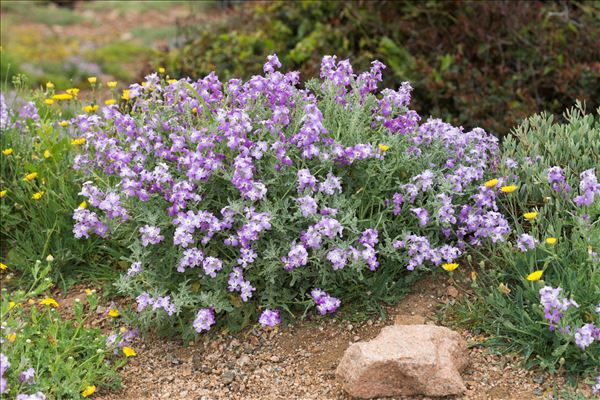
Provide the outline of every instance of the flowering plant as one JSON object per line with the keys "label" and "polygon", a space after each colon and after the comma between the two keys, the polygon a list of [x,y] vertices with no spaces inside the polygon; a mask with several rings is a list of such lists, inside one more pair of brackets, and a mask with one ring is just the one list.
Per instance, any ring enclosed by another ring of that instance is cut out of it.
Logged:
{"label": "flowering plant", "polygon": [[[495,169],[499,159],[497,139],[478,128],[468,132],[432,118],[421,124],[419,115],[409,108],[412,87],[406,82],[397,90],[377,90],[385,65],[374,60],[371,70],[355,75],[349,62],[329,55],[322,60],[320,80],[312,80],[302,89],[296,72],[280,73],[278,56],[272,55],[264,66],[264,74],[243,82],[235,78],[223,84],[214,73],[194,82],[188,79],[166,81],[154,73],[141,84],[130,85],[124,104],[105,106],[98,111],[77,116],[66,129],[81,140],[83,152],[74,159],[74,167],[90,176],[80,192],[86,205],[74,211],[74,235],[81,239],[98,236],[129,245],[131,269],[117,282],[121,293],[135,297],[141,322],[173,327],[187,334],[208,330],[223,314],[237,327],[255,318],[271,326],[289,306],[314,307],[322,314],[334,311],[344,301],[364,297],[366,291],[377,301],[397,289],[408,269],[437,267],[457,261],[468,243],[503,240],[509,231],[507,222],[497,211],[478,212],[494,196],[488,188],[479,188],[486,171]],[[460,209],[458,204],[471,203],[473,197],[477,203]]]}

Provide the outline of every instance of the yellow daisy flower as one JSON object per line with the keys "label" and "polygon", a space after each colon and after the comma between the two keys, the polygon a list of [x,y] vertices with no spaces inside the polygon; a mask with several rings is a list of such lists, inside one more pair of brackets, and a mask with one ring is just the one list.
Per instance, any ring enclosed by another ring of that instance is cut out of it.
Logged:
{"label": "yellow daisy flower", "polygon": [[2,151],[2,155],[3,154],[7,156],[11,155],[12,153],[13,155],[13,149],[11,148],[7,148]]}
{"label": "yellow daisy flower", "polygon": [[133,348],[126,346],[124,347],[123,348],[123,353],[124,353],[126,357],[130,357],[137,356],[137,354]]}
{"label": "yellow daisy flower", "polygon": [[32,195],[32,199],[35,200],[40,200],[44,194],[46,192],[42,191],[39,191],[41,192],[37,192]]}
{"label": "yellow daisy flower", "polygon": [[65,100],[69,100],[73,99],[73,96],[71,94],[65,93],[59,93],[61,94],[56,94],[52,96],[52,99],[55,100],[61,101]]}
{"label": "yellow daisy flower", "polygon": [[542,270],[538,270],[529,274],[526,279],[529,281],[536,281],[540,280],[542,276],[544,271]]}
{"label": "yellow daisy flower", "polygon": [[507,186],[502,186],[500,189],[501,192],[506,193],[510,193],[514,192],[517,188],[517,186],[515,185],[511,185]]}
{"label": "yellow daisy flower", "polygon": [[109,81],[108,83],[107,81],[107,86],[110,88],[115,88],[117,85],[117,81]]}
{"label": "yellow daisy flower", "polygon": [[459,265],[458,263],[444,263],[442,266],[443,269],[449,272],[450,272],[456,269]]}
{"label": "yellow daisy flower", "polygon": [[96,386],[92,385],[91,386],[87,386],[82,392],[81,395],[84,397],[88,397],[95,393],[96,391]]}
{"label": "yellow daisy flower", "polygon": [[546,244],[553,246],[554,245],[557,243],[557,238],[553,237],[550,237],[545,240]]}
{"label": "yellow daisy flower", "polygon": [[528,220],[532,220],[536,218],[537,217],[539,213],[534,211],[535,212],[531,212],[525,213],[523,214],[524,218]]}
{"label": "yellow daisy flower", "polygon": [[30,182],[31,181],[35,179],[38,175],[38,173],[37,172],[33,172],[29,174],[28,174],[24,177],[24,181]]}
{"label": "yellow daisy flower", "polygon": [[48,297],[40,301],[40,304],[43,305],[52,306],[56,308],[60,307],[59,306],[59,303],[55,300],[52,298]]}

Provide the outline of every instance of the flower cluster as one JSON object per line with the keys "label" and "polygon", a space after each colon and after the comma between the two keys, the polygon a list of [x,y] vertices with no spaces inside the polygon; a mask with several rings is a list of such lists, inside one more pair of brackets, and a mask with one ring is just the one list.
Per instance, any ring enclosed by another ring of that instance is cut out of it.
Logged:
{"label": "flower cluster", "polygon": [[339,299],[331,296],[323,290],[317,288],[311,291],[311,295],[317,307],[317,309],[322,316],[328,313],[332,313],[336,311],[339,307],[341,303]]}
{"label": "flower cluster", "polygon": [[[8,390],[8,384],[4,376],[6,371],[12,366],[5,354],[0,353],[0,394],[5,394]],[[36,370],[30,367],[20,372],[19,376],[19,380],[21,384],[21,390],[25,386],[30,386],[36,384]],[[16,396],[16,400],[45,400],[46,396],[41,392],[39,391],[33,394],[27,394],[21,393]]]}

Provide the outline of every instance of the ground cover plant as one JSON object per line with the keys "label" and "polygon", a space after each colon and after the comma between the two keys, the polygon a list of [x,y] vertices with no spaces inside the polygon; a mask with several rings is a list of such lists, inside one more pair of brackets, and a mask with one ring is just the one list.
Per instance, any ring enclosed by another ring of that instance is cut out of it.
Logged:
{"label": "ground cover plant", "polygon": [[440,2],[358,1],[348,2],[302,1],[293,2],[272,1],[241,4],[211,24],[197,23],[193,13],[188,24],[181,29],[181,46],[171,53],[169,65],[183,76],[200,77],[216,69],[222,78],[238,77],[247,78],[260,72],[264,58],[273,51],[279,51],[284,68],[301,71],[303,78],[317,75],[322,55],[335,52],[339,57],[352,59],[357,69],[367,69],[372,59],[378,59],[389,66],[383,82],[385,87],[395,87],[407,79],[414,87],[413,108],[424,115],[434,115],[467,128],[482,127],[498,135],[504,135],[523,118],[544,110],[559,115],[577,99],[586,100],[591,110],[599,105],[600,76],[598,43],[600,39],[599,9],[597,3],[585,2],[529,1],[516,6],[510,1],[476,2]]}
{"label": "ground cover plant", "polygon": [[60,302],[45,294],[54,284],[48,277],[53,259],[49,257],[45,263],[37,262],[32,268],[32,285],[26,290],[9,291],[2,287],[0,313],[2,321],[0,342],[2,345],[0,355],[0,395],[21,400],[40,400],[57,398],[74,398],[89,397],[99,388],[119,388],[120,378],[117,371],[134,350],[126,345],[135,333],[125,328],[109,338],[103,336],[98,328],[90,328],[86,324],[95,311],[98,302],[95,291],[88,291],[85,300],[74,303],[73,316],[64,319],[59,313]]}
{"label": "ground cover plant", "polygon": [[[412,85],[405,81],[396,90],[379,88],[387,67],[375,60],[367,71],[355,71],[349,61],[326,55],[322,61],[318,77],[301,84],[298,72],[283,72],[277,55],[268,56],[261,75],[222,82],[214,72],[198,80],[169,78],[163,69],[121,91],[110,81],[110,97],[103,101],[93,91],[104,82],[89,76],[92,97],[81,101],[73,89],[45,87],[29,100],[2,105],[2,209],[8,219],[20,214],[23,205],[58,196],[44,208],[32,208],[17,223],[1,232],[18,244],[28,226],[45,226],[32,248],[42,258],[50,247],[55,254],[88,248],[84,259],[103,258],[109,280],[123,263],[127,269],[114,285],[134,306],[119,312],[142,328],[189,339],[222,326],[234,331],[256,322],[269,328],[297,315],[319,318],[342,307],[374,307],[382,300],[391,302],[407,290],[419,271],[452,272],[470,262],[482,262],[479,274],[472,275],[481,296],[469,306],[473,321],[545,367],[591,376],[598,363],[599,312],[597,240],[600,187],[597,181],[599,130],[594,116],[573,110],[566,125],[557,125],[545,117],[534,117],[501,145],[496,137],[479,128],[466,130],[434,118],[424,119],[411,108]],[[28,265],[9,252],[9,258],[27,277]],[[52,226],[42,215],[59,206]],[[57,148],[62,158],[46,165]]]}

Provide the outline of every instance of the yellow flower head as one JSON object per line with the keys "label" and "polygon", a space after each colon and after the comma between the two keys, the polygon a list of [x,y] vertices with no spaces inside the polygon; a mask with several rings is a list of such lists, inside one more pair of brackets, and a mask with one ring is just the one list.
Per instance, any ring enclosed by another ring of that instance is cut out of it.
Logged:
{"label": "yellow flower head", "polygon": [[97,77],[93,76],[92,77],[88,77],[87,79],[90,84],[95,84],[97,81]]}
{"label": "yellow flower head", "polygon": [[538,216],[538,212],[534,212],[536,211],[532,212],[524,213],[524,218],[528,220],[532,220],[536,218]]}
{"label": "yellow flower head", "polygon": [[9,267],[5,264],[3,263],[0,263],[0,270],[5,270]]}
{"label": "yellow flower head", "polygon": [[546,244],[553,246],[554,245],[557,243],[557,238],[553,237],[550,237],[545,240]]}
{"label": "yellow flower head", "polygon": [[129,100],[130,98],[130,91],[129,89],[125,89],[122,91],[122,95],[121,98],[125,100]]}
{"label": "yellow flower head", "polygon": [[105,101],[105,105],[112,105],[116,103],[116,100],[114,99],[109,99]]}
{"label": "yellow flower head", "polygon": [[88,205],[86,201],[84,201],[80,203],[79,206],[80,209],[86,209]]}
{"label": "yellow flower head", "polygon": [[529,281],[536,281],[540,280],[544,271],[542,270],[536,270],[528,275],[526,279]]}
{"label": "yellow flower head", "polygon": [[69,123],[71,122],[64,120],[62,121],[60,121],[59,124],[61,127],[65,127],[71,124]]}
{"label": "yellow flower head", "polygon": [[169,84],[173,84],[177,82],[177,80],[175,79],[171,79],[167,80],[168,85]]}
{"label": "yellow flower head", "polygon": [[0,198],[2,198],[6,196],[7,192],[7,191],[5,188],[4,190],[0,191]]}
{"label": "yellow flower head", "polygon": [[117,81],[109,81],[108,83],[107,81],[107,86],[110,88],[115,88],[117,85]]}
{"label": "yellow flower head", "polygon": [[82,392],[81,395],[84,397],[88,397],[95,393],[96,391],[96,386],[92,385],[91,386],[87,386]]}
{"label": "yellow flower head", "polygon": [[159,66],[158,71],[160,74],[164,74],[166,71],[164,67],[160,67]]}
{"label": "yellow flower head", "polygon": [[80,90],[81,89],[75,88],[69,88],[71,89],[67,89],[66,91],[68,94],[73,96],[77,96]]}
{"label": "yellow flower head", "polygon": [[13,332],[13,333],[8,334],[7,337],[8,341],[12,343],[13,342],[16,340],[16,333]]}
{"label": "yellow flower head", "polygon": [[16,302],[14,301],[9,301],[8,305],[8,309],[9,311],[13,309],[16,305]]}
{"label": "yellow flower head", "polygon": [[484,187],[485,186],[489,188],[495,187],[498,184],[499,180],[495,178],[490,180],[489,180],[484,183]]}
{"label": "yellow flower head", "polygon": [[50,81],[49,80],[46,84],[46,88],[48,89],[52,89],[56,86]]}
{"label": "yellow flower head", "polygon": [[44,158],[48,159],[49,158],[51,157],[51,154],[49,150],[45,150],[43,154]]}
{"label": "yellow flower head", "polygon": [[87,140],[83,137],[80,138],[76,139],[75,139],[71,141],[71,144],[76,146],[84,144],[86,141]]}
{"label": "yellow flower head", "polygon": [[54,102],[54,100],[52,99],[45,99],[44,102],[46,105],[52,105]]}
{"label": "yellow flower head", "polygon": [[44,194],[46,192],[42,191],[39,191],[41,192],[37,192],[32,195],[32,199],[35,200],[40,200]]}
{"label": "yellow flower head", "polygon": [[59,306],[59,303],[55,300],[52,298],[48,297],[40,301],[40,304],[43,305],[52,306],[56,308],[60,307]]}
{"label": "yellow flower head", "polygon": [[198,111],[196,107],[195,107],[191,109],[192,114],[193,113],[197,113]]}
{"label": "yellow flower head", "polygon": [[49,262],[53,262],[54,260],[54,256],[53,258],[52,254],[50,254],[46,257],[46,261]]}
{"label": "yellow flower head", "polygon": [[474,283],[475,282],[477,278],[477,274],[476,271],[471,271],[471,279]]}
{"label": "yellow flower head", "polygon": [[499,189],[504,193],[510,193],[514,192],[517,188],[517,186],[515,185],[510,185],[508,186],[503,186]]}
{"label": "yellow flower head", "polygon": [[99,107],[98,105],[88,105],[83,107],[83,111],[87,113],[91,113],[97,111]]}
{"label": "yellow flower head", "polygon": [[381,151],[384,152],[388,151],[389,150],[389,146],[384,144],[379,144],[378,146]]}
{"label": "yellow flower head", "polygon": [[70,100],[74,97],[70,94],[66,93],[59,93],[61,94],[56,94],[52,96],[52,99],[55,100],[61,101],[66,100]]}
{"label": "yellow flower head", "polygon": [[119,311],[116,309],[110,309],[108,313],[109,316],[113,318],[119,317]]}
{"label": "yellow flower head", "polygon": [[458,263],[444,263],[442,266],[443,269],[449,272],[450,272],[456,269],[459,265]]}
{"label": "yellow flower head", "polygon": [[38,173],[37,172],[33,172],[29,174],[28,174],[24,177],[24,181],[30,182],[31,181],[35,179],[38,175]]}
{"label": "yellow flower head", "polygon": [[133,348],[126,346],[124,347],[123,348],[123,352],[127,358],[128,357],[137,356],[137,354]]}
{"label": "yellow flower head", "polygon": [[11,148],[7,148],[2,151],[2,155],[3,154],[7,156],[11,155],[12,153],[13,155],[13,149]]}

